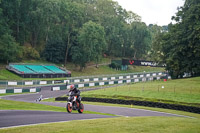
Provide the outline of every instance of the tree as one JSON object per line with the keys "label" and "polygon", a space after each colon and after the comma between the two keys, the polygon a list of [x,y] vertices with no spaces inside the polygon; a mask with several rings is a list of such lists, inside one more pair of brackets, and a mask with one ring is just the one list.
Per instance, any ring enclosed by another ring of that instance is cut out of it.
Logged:
{"label": "tree", "polygon": [[[104,52],[109,56],[126,57],[133,57],[135,52],[135,57],[140,58],[144,58],[144,54],[146,54],[148,50],[147,44],[148,40],[148,31],[146,26],[141,22],[141,18],[136,14],[132,12],[129,12],[122,8],[117,2],[110,0],[40,0],[1,0],[0,6],[1,12],[3,19],[0,19],[0,23],[3,22],[2,26],[0,28],[0,32],[7,33],[8,38],[9,34],[13,41],[18,43],[19,45],[23,47],[21,50],[28,49],[23,52],[26,57],[24,58],[39,58],[45,52],[47,56],[51,54],[50,50],[46,49],[50,46],[56,50],[56,43],[57,41],[60,49],[60,42],[66,44],[64,48],[65,52],[63,63],[66,65],[67,61],[71,61],[72,57],[76,57],[78,56],[73,56],[74,52],[73,51],[78,45],[79,32],[85,23],[91,21],[102,26],[105,32],[103,33],[105,40],[102,40]],[[94,59],[90,59],[88,60],[95,61],[97,65],[101,57],[102,47],[95,44],[97,54],[92,53]],[[137,32],[142,36],[137,36]],[[134,25],[138,28],[133,29]],[[29,53],[34,56],[29,56],[28,53]],[[48,57],[47,60],[53,60]],[[87,55],[87,53],[81,52],[83,53]],[[6,38],[5,36],[2,38]]]}
{"label": "tree", "polygon": [[162,56],[161,47],[162,37],[167,31],[167,26],[161,26],[163,27],[156,25],[150,24],[148,27],[149,30],[151,35],[151,48],[150,55],[150,59],[157,62],[161,62],[162,61],[161,56]]}
{"label": "tree", "polygon": [[128,40],[130,41],[129,46],[129,51],[130,55],[134,57],[135,59],[139,59],[144,58],[147,53],[150,49],[151,39],[150,32],[149,32],[147,27],[145,23],[135,22],[133,22],[130,27],[129,36],[130,39]]}
{"label": "tree", "polygon": [[20,52],[20,48],[19,46],[15,41],[13,37],[7,33],[6,33],[0,36],[0,61],[6,62],[7,64],[12,61],[18,60],[18,57],[21,51]]}
{"label": "tree", "polygon": [[95,61],[96,65],[97,65],[100,60],[101,60],[103,53],[104,48],[105,50],[105,34],[104,29],[102,26],[91,21],[85,23],[80,31],[78,39],[78,47],[80,48],[74,47],[74,49],[72,57],[74,63],[78,63],[79,67],[80,65],[81,70],[84,68],[86,63],[90,61]]}
{"label": "tree", "polygon": [[194,76],[199,76],[200,74],[200,43],[200,31],[199,33],[200,27],[199,19],[200,17],[200,1],[198,0],[186,0],[184,6],[180,8],[179,9],[176,15],[171,18],[176,21],[176,24],[172,25],[173,24],[169,25],[169,33],[165,34],[163,37],[162,51],[164,55],[163,58],[164,61],[167,65],[167,69],[171,74],[174,78],[182,77],[185,72],[190,73]]}
{"label": "tree", "polygon": [[50,40],[48,41],[44,51],[44,55],[43,55],[47,61],[53,62],[56,63],[62,63],[64,61],[65,53],[65,45],[63,41],[62,40],[58,40],[54,39],[55,40]]}
{"label": "tree", "polygon": [[[8,64],[9,62],[17,60],[19,55],[21,51],[19,46],[16,42],[15,40],[11,35],[11,31],[8,25],[4,16],[3,15],[3,11],[1,7],[0,8],[0,61],[5,62]],[[1,5],[1,0],[0,3]]]}

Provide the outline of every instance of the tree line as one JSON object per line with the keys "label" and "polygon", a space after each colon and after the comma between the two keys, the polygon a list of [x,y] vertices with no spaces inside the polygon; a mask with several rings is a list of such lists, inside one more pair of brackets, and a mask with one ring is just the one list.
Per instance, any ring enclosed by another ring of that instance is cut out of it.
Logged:
{"label": "tree line", "polygon": [[148,58],[151,50],[152,39],[155,33],[160,31],[159,26],[155,25],[147,26],[145,23],[141,22],[141,17],[131,11],[127,11],[121,7],[118,3],[111,0],[13,0],[0,0],[0,61],[9,63],[10,62],[19,61],[25,59],[38,59],[42,58],[48,61],[56,63],[62,63],[66,66],[67,60],[74,63],[84,69],[86,63],[90,61],[97,63],[101,60],[103,54],[115,57],[133,57],[137,59],[143,59]]}
{"label": "tree line", "polygon": [[156,38],[152,44],[153,52],[154,50],[154,55],[157,55],[155,60],[165,63],[167,67],[166,68],[172,76],[174,78],[179,78],[183,77],[184,74],[187,73],[191,74],[191,76],[200,76],[200,1],[198,0],[185,0],[185,2],[183,6],[178,8],[178,10],[175,16],[172,16],[172,20],[174,20],[176,24],[169,24],[168,27],[169,32],[165,32],[157,34]]}
{"label": "tree line", "polygon": [[179,7],[176,15],[171,18],[176,22],[167,26],[159,26],[155,24],[146,25],[145,23],[141,21],[141,17],[135,13],[123,9],[117,2],[110,0],[0,0],[0,62],[4,62],[7,63],[20,61],[26,59],[43,59],[55,63],[61,63],[65,65],[69,62],[72,62],[82,69],[86,66],[86,63],[92,61],[98,64],[103,55],[114,57],[125,57],[127,58],[149,60],[165,63],[167,67],[166,68],[174,78],[182,77],[185,72],[196,76],[200,75],[200,25],[199,21],[200,15],[200,0],[185,0],[185,3],[183,7]]}

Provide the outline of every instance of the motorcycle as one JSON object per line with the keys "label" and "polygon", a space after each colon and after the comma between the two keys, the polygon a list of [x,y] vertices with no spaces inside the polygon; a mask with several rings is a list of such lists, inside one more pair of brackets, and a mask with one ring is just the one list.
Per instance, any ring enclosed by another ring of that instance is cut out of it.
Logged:
{"label": "motorcycle", "polygon": [[77,100],[77,96],[75,95],[71,92],[69,93],[68,102],[66,106],[67,112],[70,113],[73,111],[71,110],[78,110],[79,113],[83,113],[84,109],[84,105],[81,103],[81,99],[79,99],[80,103],[79,105],[79,102]]}

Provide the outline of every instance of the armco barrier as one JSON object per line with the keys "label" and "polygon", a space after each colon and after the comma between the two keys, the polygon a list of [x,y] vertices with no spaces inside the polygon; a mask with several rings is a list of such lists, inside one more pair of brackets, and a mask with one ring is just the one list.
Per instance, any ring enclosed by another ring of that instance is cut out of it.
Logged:
{"label": "armco barrier", "polygon": [[0,89],[0,94],[11,93],[23,93],[28,92],[33,93],[42,91],[41,90],[41,88],[37,87],[33,88],[35,87],[31,88],[28,88],[24,89],[26,88],[22,89]]}
{"label": "armco barrier", "polygon": [[[195,107],[182,105],[170,104],[154,102],[144,101],[127,100],[116,99],[112,99],[96,98],[86,97],[82,97],[82,101],[97,102],[111,103],[116,104],[122,104],[131,105],[135,106],[133,105],[143,106],[152,107],[161,108],[177,110],[189,112],[196,113],[200,114],[200,109],[199,107]],[[66,97],[58,97],[54,100],[59,101],[66,101],[69,99]]]}
{"label": "armco barrier", "polygon": [[53,86],[51,87],[51,91],[53,91],[66,90],[67,88],[67,86],[65,85],[61,85],[59,86]]}
{"label": "armco barrier", "polygon": [[[121,74],[109,75],[93,76],[77,77],[69,78],[65,80],[61,80],[45,81],[40,81],[36,80],[30,81],[0,81],[0,85],[3,86],[12,86],[21,85],[25,86],[30,85],[41,85],[52,84],[71,83],[88,82],[104,81],[108,80],[107,81],[118,79],[126,79],[146,77],[146,78],[148,77],[165,76],[169,74],[162,72],[148,72],[146,73],[133,73]],[[167,79],[171,77],[169,76],[165,77],[167,78]]]}
{"label": "armco barrier", "polygon": [[[160,76],[154,77],[139,77],[130,79],[129,77],[129,79],[125,79],[121,78],[110,81],[98,81],[94,82],[93,80],[93,82],[81,83],[77,83],[73,84],[76,86],[75,87],[79,88],[84,87],[91,87],[96,86],[111,85],[118,84],[129,83],[142,82],[147,81],[158,80],[163,76],[158,75]],[[60,85],[52,86],[51,90],[54,91],[62,90],[67,89],[71,88],[70,87],[70,84],[66,85],[68,86],[64,85]]]}
{"label": "armco barrier", "polygon": [[[101,77],[97,78],[97,77],[85,79],[75,79],[67,81],[68,80],[63,80],[63,82],[67,82],[72,84],[74,83],[76,88],[77,86],[78,88],[83,87],[87,87],[98,86],[109,85],[118,84],[139,82],[146,81],[158,80],[164,78],[170,78],[165,76],[167,74],[159,72],[161,73],[145,73],[136,74],[120,75],[108,77]],[[37,82],[25,81],[20,83],[20,82],[9,81],[8,84],[9,85],[30,85],[34,85],[39,83],[40,85],[44,85],[49,84],[52,82],[54,83],[59,81],[35,81]],[[53,91],[58,90],[62,90],[69,89],[70,85],[69,83],[66,87],[66,85],[60,85],[52,86],[51,89]],[[4,93],[6,89],[6,93],[13,93],[18,92],[16,93],[23,92],[22,89],[8,89],[6,88],[5,90],[1,89],[0,93]],[[59,83],[62,83],[60,80]],[[14,91],[15,90],[17,91]]]}
{"label": "armco barrier", "polygon": [[[109,85],[120,84],[131,83],[142,82],[149,81],[158,80],[162,78],[163,76],[161,75],[159,75],[155,77],[150,76],[146,77],[141,76],[137,77],[139,76],[135,77],[137,76],[132,76],[132,78],[129,78],[123,79],[123,77],[119,77],[118,79],[108,80],[105,78],[103,78],[105,79],[100,81],[96,80],[96,82],[92,81],[86,83],[84,82],[78,83],[74,83],[75,87],[79,88],[82,87],[89,87],[98,86]],[[66,85],[68,86],[62,85],[60,85],[52,86],[51,90],[54,91],[62,90],[67,89],[71,88],[70,87],[70,84]]]}

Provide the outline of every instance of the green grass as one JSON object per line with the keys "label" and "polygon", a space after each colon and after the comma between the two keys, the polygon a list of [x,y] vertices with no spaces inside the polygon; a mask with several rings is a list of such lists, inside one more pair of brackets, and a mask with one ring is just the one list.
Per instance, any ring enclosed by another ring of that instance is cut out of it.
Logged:
{"label": "green grass", "polygon": [[5,69],[1,69],[0,72],[0,80],[21,80],[24,79],[19,76]]}
{"label": "green grass", "polygon": [[[142,106],[132,105],[116,104],[107,103],[93,102],[82,101],[83,104],[98,105],[104,106],[108,106],[123,107],[131,108],[142,109],[156,111],[162,112],[175,114],[187,116],[198,118],[200,119],[200,114],[193,113],[182,111],[174,110],[159,108],[148,107]],[[42,101],[49,102],[60,102],[62,103],[66,101],[55,101],[55,98],[48,98],[50,99],[46,99]]]}
{"label": "green grass", "polygon": [[[2,96],[14,95],[25,94],[30,94],[30,92],[25,92],[23,93],[10,93],[0,94],[0,98]],[[32,92],[31,94],[33,94]]]}
{"label": "green grass", "polygon": [[94,120],[84,120],[59,123],[44,124],[32,126],[18,127],[17,128],[1,129],[0,130],[1,133],[21,133],[21,132],[25,133],[29,133],[30,131],[33,133],[64,133],[68,132],[79,133],[79,132],[84,133],[134,133],[132,132],[139,133],[198,133],[200,130],[200,120],[198,119],[185,118],[177,117],[123,117],[119,117],[117,118],[102,119]]}
{"label": "green grass", "polygon": [[[22,102],[18,101],[14,101],[8,100],[0,99],[0,110],[32,110],[47,111],[65,112],[67,112],[66,109],[67,108],[61,107],[51,106],[47,105],[32,103]],[[84,113],[89,114],[96,114],[103,115],[116,116],[116,115],[104,113],[102,113],[90,111],[85,110]],[[73,113],[77,113],[77,111],[73,111]]]}
{"label": "green grass", "polygon": [[[82,97],[88,97],[109,98],[119,99],[134,100],[149,101],[158,102],[162,102],[166,103],[179,104],[200,107],[200,77],[195,77],[197,78],[180,79],[176,80],[170,80],[166,82],[160,81],[156,81],[143,83],[139,83],[122,86],[92,91],[86,92],[82,92]],[[164,88],[161,87],[164,86]]]}
{"label": "green grass", "polygon": [[129,73],[145,72],[143,71],[147,72],[158,71],[164,71],[164,68],[151,67],[139,66],[135,66],[130,68],[129,70],[125,71],[112,69],[107,66],[99,66],[99,68],[93,67],[88,67],[81,72],[76,69],[77,70],[71,68],[73,68],[75,68],[71,66],[72,67],[69,69],[72,73],[73,78],[74,77],[83,76],[100,75],[118,74]]}
{"label": "green grass", "polygon": [[94,102],[89,102],[83,101],[84,104],[96,105],[107,106],[122,107],[131,108],[142,109],[156,111],[162,112],[175,114],[180,115],[191,117],[197,118],[200,119],[200,114],[187,112],[183,111],[174,110],[168,109],[159,108],[149,107],[141,106],[131,105],[115,104],[106,103]]}
{"label": "green grass", "polygon": [[[80,72],[78,67],[77,69],[74,64],[70,63],[67,63],[66,69],[72,72],[72,77],[88,76],[99,75],[103,75],[118,74],[129,73],[146,72],[160,71],[164,71],[164,68],[155,67],[137,66],[131,66],[129,67],[130,69],[126,71],[116,70],[109,68],[108,65],[99,66],[99,69],[92,65],[94,65],[94,63],[88,64],[89,66],[85,68],[82,72]],[[0,72],[0,80],[62,80],[67,78],[43,78],[41,79],[37,78],[22,78],[11,72],[5,69],[1,69]],[[52,63],[43,61],[39,61],[32,60],[28,61],[24,61],[20,63],[26,63],[43,64],[54,64]],[[110,61],[110,59],[106,58],[100,63],[109,63]],[[57,64],[55,65],[62,66],[62,64],[61,64]],[[5,68],[5,64],[3,67]],[[90,66],[91,65],[93,66]]]}
{"label": "green grass", "polygon": [[29,80],[27,81],[36,80],[46,80],[44,81],[49,80],[63,80],[67,78],[23,78],[5,69],[1,69],[0,72],[0,80],[7,80],[5,81],[10,80],[8,81],[13,80]]}
{"label": "green grass", "polygon": [[[119,133],[123,132],[130,133],[134,132],[139,133],[161,133],[159,132],[169,133],[173,132],[178,133],[196,133],[200,131],[200,115],[198,114],[191,113],[180,111],[171,110],[145,107],[138,106],[134,106],[134,108],[139,108],[148,109],[152,110],[165,112],[178,114],[187,116],[196,117],[196,118],[173,117],[122,117],[105,119],[89,120],[82,120],[66,122],[59,123],[43,124],[31,126],[17,127],[16,128],[0,129],[0,133],[29,133],[30,131],[33,133],[39,133],[37,132],[44,133],[57,133],[72,132],[91,133],[103,133],[101,132]],[[85,104],[105,105],[108,106],[115,106],[130,107],[130,105],[122,105],[112,104],[100,103],[96,103],[82,102]],[[47,99],[49,100],[44,100],[47,101],[54,101],[54,99]],[[28,109],[29,106],[26,105]],[[1,100],[0,103],[2,103]]]}
{"label": "green grass", "polygon": [[9,100],[0,99],[0,110],[34,110],[49,111],[65,112],[66,112],[66,109],[64,108],[52,106],[45,105],[33,103],[29,103],[17,101],[13,101]]}
{"label": "green grass", "polygon": [[18,63],[30,63],[33,64],[31,63],[36,64],[55,64],[44,60],[24,60],[21,62]]}

